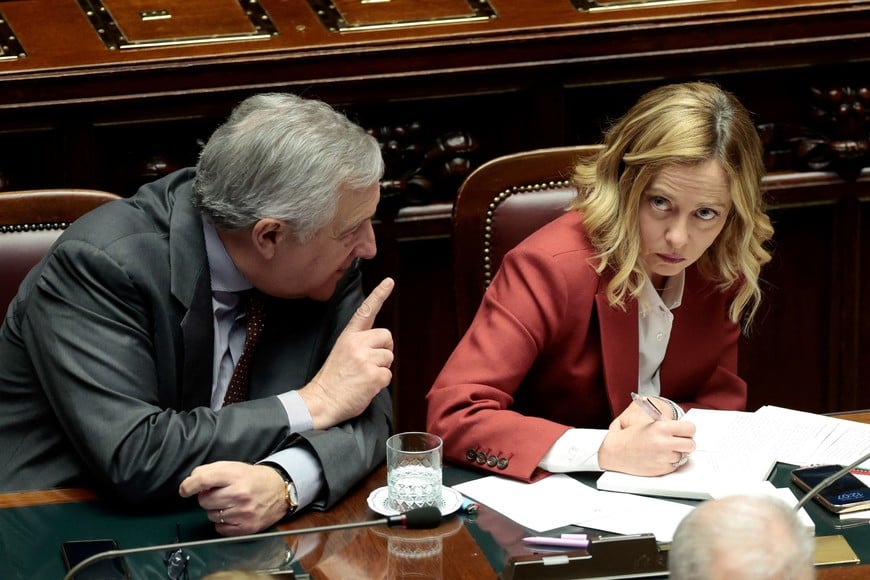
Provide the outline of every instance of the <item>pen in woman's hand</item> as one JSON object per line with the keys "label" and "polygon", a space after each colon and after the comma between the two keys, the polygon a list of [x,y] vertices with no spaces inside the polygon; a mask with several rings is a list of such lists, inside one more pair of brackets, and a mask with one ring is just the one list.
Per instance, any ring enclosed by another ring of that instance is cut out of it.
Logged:
{"label": "pen in woman's hand", "polygon": [[642,396],[632,392],[631,395],[633,402],[639,405],[650,418],[654,421],[658,421],[663,419],[663,415],[660,411],[650,399],[648,396]]}
{"label": "pen in woman's hand", "polygon": [[[642,396],[632,392],[631,394],[633,402],[638,404],[653,421],[658,421],[663,419],[663,415],[648,396]],[[689,455],[688,453],[680,452],[680,456],[678,460],[671,463],[674,468],[678,468],[687,463]]]}

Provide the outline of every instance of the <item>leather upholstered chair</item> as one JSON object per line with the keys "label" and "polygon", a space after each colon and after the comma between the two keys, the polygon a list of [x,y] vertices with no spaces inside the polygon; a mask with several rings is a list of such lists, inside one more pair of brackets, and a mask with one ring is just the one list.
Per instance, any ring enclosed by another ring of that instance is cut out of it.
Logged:
{"label": "leather upholstered chair", "polygon": [[548,222],[562,214],[577,192],[571,183],[575,164],[581,157],[590,155],[600,150],[598,145],[533,150],[499,157],[480,166],[465,179],[458,192],[453,211],[453,247],[455,292],[459,333],[463,334],[471,323],[485,291],[499,267],[505,253],[530,234]]}
{"label": "leather upholstered chair", "polygon": [[39,190],[0,192],[0,310],[5,314],[9,304],[17,292],[20,284],[28,272],[44,255],[63,230],[78,217],[104,203],[121,198],[114,194],[102,191],[79,189],[49,189]]}

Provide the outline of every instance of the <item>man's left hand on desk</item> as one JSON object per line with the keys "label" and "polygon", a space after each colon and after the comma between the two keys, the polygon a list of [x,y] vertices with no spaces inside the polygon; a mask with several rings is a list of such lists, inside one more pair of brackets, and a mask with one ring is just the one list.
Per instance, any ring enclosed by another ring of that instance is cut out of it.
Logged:
{"label": "man's left hand on desk", "polygon": [[231,536],[255,533],[270,526],[282,518],[287,512],[287,505],[284,499],[284,482],[275,470],[265,465],[253,465],[241,462],[220,461],[197,467],[180,485],[179,494],[183,497],[197,496],[199,505],[206,511],[210,521],[214,522],[216,531],[223,536]]}

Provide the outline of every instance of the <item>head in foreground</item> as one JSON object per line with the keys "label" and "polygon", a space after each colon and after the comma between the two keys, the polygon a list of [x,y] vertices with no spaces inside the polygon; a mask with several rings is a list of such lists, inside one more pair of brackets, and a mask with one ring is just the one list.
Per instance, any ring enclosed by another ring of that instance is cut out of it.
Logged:
{"label": "head in foreground", "polygon": [[763,496],[736,495],[704,502],[683,519],[676,530],[669,553],[669,571],[671,580],[724,580],[728,579],[755,580],[811,580],[816,577],[813,565],[813,536],[801,523],[795,511],[779,499]]}

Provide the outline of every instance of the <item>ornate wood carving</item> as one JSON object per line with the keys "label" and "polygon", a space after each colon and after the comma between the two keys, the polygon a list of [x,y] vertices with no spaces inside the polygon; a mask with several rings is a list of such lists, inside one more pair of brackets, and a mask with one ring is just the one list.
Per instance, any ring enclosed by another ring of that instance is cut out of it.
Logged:
{"label": "ornate wood carving", "polygon": [[[381,183],[382,198],[378,208],[378,217],[382,220],[393,220],[401,208],[441,202],[452,202],[463,179],[477,164],[478,140],[466,131],[446,132],[439,134],[426,130],[421,122],[411,122],[405,125],[381,126],[366,129],[379,141],[385,162],[385,173]],[[179,141],[192,145],[170,149],[157,147],[148,152],[140,151],[133,154],[130,168],[136,177],[127,189],[131,193],[144,183],[160,178],[182,167],[195,164],[198,152],[204,145],[205,139],[191,135],[188,139]],[[0,171],[0,188],[3,182]]]}
{"label": "ornate wood carving", "polygon": [[462,131],[450,132],[434,136],[429,133],[420,122],[412,122],[406,125],[376,127],[368,131],[376,137],[381,145],[386,167],[381,186],[382,197],[378,210],[378,217],[384,220],[393,220],[401,208],[411,205],[422,205],[442,201],[452,201],[461,182],[474,166],[479,143],[470,133]]}
{"label": "ornate wood carving", "polygon": [[835,87],[811,87],[812,103],[810,111],[810,120],[807,125],[765,124],[758,126],[765,146],[767,170],[792,169],[796,170],[833,171],[846,180],[855,180],[863,168],[870,166],[870,87],[839,86]]}

